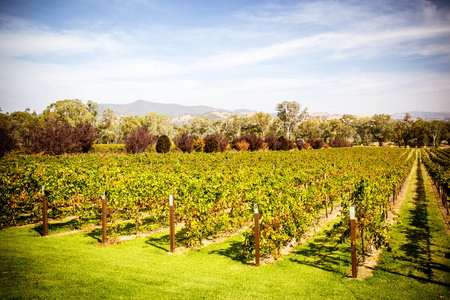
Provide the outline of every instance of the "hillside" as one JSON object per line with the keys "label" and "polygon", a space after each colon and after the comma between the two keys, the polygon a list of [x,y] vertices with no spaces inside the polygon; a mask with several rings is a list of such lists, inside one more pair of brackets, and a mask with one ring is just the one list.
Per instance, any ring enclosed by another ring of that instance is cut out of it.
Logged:
{"label": "hillside", "polygon": [[[119,116],[125,115],[140,116],[144,116],[148,113],[155,112],[168,115],[171,121],[175,123],[183,123],[191,121],[193,118],[197,117],[207,118],[211,120],[224,120],[234,113],[241,116],[250,116],[257,112],[256,110],[241,109],[237,109],[233,111],[203,105],[193,106],[186,106],[178,104],[170,104],[151,102],[143,100],[139,100],[129,104],[99,104],[99,113],[101,114],[104,110],[111,109]],[[392,118],[396,120],[403,119],[406,113],[409,113],[413,119],[420,118],[426,120],[450,120],[450,112],[431,112],[411,111],[391,114]],[[310,116],[325,116],[329,118],[338,118],[342,117],[342,114],[338,114],[323,112],[310,112]],[[275,117],[275,112],[270,114]]]}

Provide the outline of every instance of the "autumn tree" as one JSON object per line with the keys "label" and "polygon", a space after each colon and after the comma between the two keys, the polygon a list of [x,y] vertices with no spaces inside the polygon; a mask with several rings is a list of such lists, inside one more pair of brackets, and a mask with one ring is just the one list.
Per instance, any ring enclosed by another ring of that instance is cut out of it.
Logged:
{"label": "autumn tree", "polygon": [[177,147],[184,152],[186,152],[191,153],[193,150],[193,145],[194,141],[193,137],[184,132],[175,138],[174,142]]}
{"label": "autumn tree", "polygon": [[0,116],[0,157],[2,157],[8,152],[18,147],[18,141],[14,135],[14,131],[9,119],[9,116],[2,114]]}
{"label": "autumn tree", "polygon": [[156,139],[155,137],[148,133],[148,131],[147,127],[143,125],[129,133],[125,139],[124,139],[126,151],[132,153],[141,153],[148,149],[149,147]]}

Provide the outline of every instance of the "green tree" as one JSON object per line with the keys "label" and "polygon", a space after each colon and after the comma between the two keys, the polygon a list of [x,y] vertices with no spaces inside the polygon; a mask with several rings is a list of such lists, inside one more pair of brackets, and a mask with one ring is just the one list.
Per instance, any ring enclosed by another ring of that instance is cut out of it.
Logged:
{"label": "green tree", "polygon": [[371,131],[371,119],[368,117],[361,117],[363,118],[358,118],[356,122],[355,123],[355,129],[360,139],[364,144],[368,144],[371,140],[372,136]]}
{"label": "green tree", "polygon": [[342,122],[341,134],[341,138],[347,140],[347,141],[351,139],[355,140],[356,132],[356,128],[355,130],[357,118],[354,116],[350,114],[345,114],[340,118],[341,124]]}
{"label": "green tree", "polygon": [[255,127],[255,132],[259,133],[262,138],[266,138],[265,137],[270,127],[271,121],[272,123],[272,118],[270,114],[267,114],[263,112],[258,112],[250,118]]}
{"label": "green tree", "polygon": [[282,122],[285,132],[287,138],[290,139],[291,131],[293,128],[297,127],[298,124],[305,119],[308,114],[306,107],[302,112],[300,104],[295,101],[289,102],[290,101],[285,101],[276,105],[277,116]]}
{"label": "green tree", "polygon": [[211,133],[211,131],[214,132],[213,125],[213,124],[210,120],[206,118],[206,119],[199,117],[195,117],[191,122],[184,125],[186,127],[188,134],[189,135],[193,136],[194,139],[197,139],[205,137],[206,135]]}
{"label": "green tree", "polygon": [[372,117],[371,122],[371,133],[376,141],[378,142],[380,146],[382,146],[384,142],[388,141],[394,129],[395,124],[392,119],[390,115],[386,114],[376,114]]}
{"label": "green tree", "polygon": [[297,137],[303,140],[314,139],[322,138],[321,121],[320,117],[308,117],[308,118],[299,124],[297,130]]}
{"label": "green tree", "polygon": [[11,124],[14,131],[14,135],[19,142],[23,144],[27,144],[27,136],[29,136],[30,131],[31,127],[38,123],[39,120],[35,112],[32,114],[29,113],[30,109],[29,108],[22,112],[18,111],[11,113],[10,118]]}
{"label": "green tree", "polygon": [[146,115],[144,120],[143,125],[147,126],[149,133],[158,136],[163,135],[167,135],[171,140],[176,134],[175,125],[170,122],[169,117],[165,114],[159,114],[156,112],[151,112]]}
{"label": "green tree", "polygon": [[99,141],[106,144],[113,143],[118,143],[121,138],[121,128],[120,119],[111,109],[107,109],[102,112],[102,116],[100,121],[98,125],[99,131]]}
{"label": "green tree", "polygon": [[442,121],[436,120],[432,120],[434,121],[431,121],[429,128],[430,135],[433,141],[433,146],[436,147],[438,146],[435,144],[439,144],[441,136],[442,133],[445,127],[445,125]]}
{"label": "green tree", "polygon": [[430,129],[430,123],[420,118],[417,118],[417,120],[413,122],[412,128],[414,137],[415,137],[415,146],[418,147],[422,147],[427,145],[428,144],[428,140]]}
{"label": "green tree", "polygon": [[82,103],[82,101],[78,99],[70,99],[65,100],[61,100],[51,104],[42,112],[42,117],[45,122],[50,120],[54,120],[58,122],[64,122],[72,126],[78,123],[84,123],[88,122],[95,125],[98,112],[98,105],[91,101],[87,105]]}

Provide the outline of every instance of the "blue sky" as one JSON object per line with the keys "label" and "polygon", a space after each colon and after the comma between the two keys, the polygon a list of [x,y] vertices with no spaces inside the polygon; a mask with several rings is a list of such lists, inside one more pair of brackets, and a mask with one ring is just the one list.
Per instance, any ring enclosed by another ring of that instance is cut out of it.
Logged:
{"label": "blue sky", "polygon": [[15,0],[0,2],[0,107],[4,113],[29,108],[39,113],[54,101],[66,99],[92,100],[99,103],[129,103],[141,99],[156,102],[190,105],[207,105],[230,110],[244,108],[273,113],[278,102],[296,101],[313,112],[345,113],[366,115],[412,111],[450,111],[450,5],[445,1],[398,0],[394,1],[251,1],[97,0]]}

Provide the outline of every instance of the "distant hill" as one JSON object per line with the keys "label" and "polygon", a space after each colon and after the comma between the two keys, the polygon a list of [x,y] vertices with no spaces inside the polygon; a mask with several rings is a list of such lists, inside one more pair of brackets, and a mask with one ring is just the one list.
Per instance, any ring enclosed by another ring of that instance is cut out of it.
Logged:
{"label": "distant hill", "polygon": [[111,109],[118,115],[131,115],[144,116],[150,112],[156,112],[160,114],[166,114],[172,117],[187,114],[199,115],[202,114],[215,111],[222,112],[228,112],[225,110],[207,106],[185,106],[177,104],[168,104],[151,102],[143,100],[139,100],[129,104],[99,104],[99,112],[101,113],[107,109]]}
{"label": "distant hill", "polygon": [[223,120],[232,114],[245,115],[252,115],[257,112],[255,111],[244,109],[240,109],[233,111],[215,108],[208,106],[185,106],[177,104],[170,104],[151,102],[143,100],[139,100],[129,104],[99,104],[99,111],[100,115],[104,110],[110,109],[113,110],[116,115],[123,116],[129,115],[136,116],[144,116],[148,113],[152,112],[156,112],[160,114],[166,114],[172,122],[179,123],[189,122],[191,120],[196,117],[208,118],[212,120],[218,119]]}
{"label": "distant hill", "polygon": [[412,119],[415,119],[420,118],[426,120],[437,120],[450,121],[450,112],[429,112],[413,111],[409,111],[411,112],[396,113],[391,115],[392,118],[396,120],[400,120],[404,118],[407,113],[409,113],[410,114]]}
{"label": "distant hill", "polygon": [[[196,117],[207,118],[211,120],[224,120],[234,113],[241,116],[251,116],[257,112],[257,111],[245,109],[238,109],[233,111],[207,106],[187,106],[176,104],[170,104],[151,102],[143,100],[139,100],[129,104],[99,104],[99,110],[100,114],[107,109],[112,109],[117,115],[122,116],[128,115],[137,116],[144,116],[148,113],[155,112],[168,115],[170,120],[175,123],[181,124],[190,121]],[[390,116],[396,120],[400,120],[404,118],[405,114],[408,113],[412,116],[412,119],[420,118],[426,120],[439,120],[450,121],[450,112],[425,112],[413,111],[393,114]],[[310,116],[325,116],[328,118],[339,118],[343,115],[321,112],[310,112]],[[271,113],[272,117],[276,118],[276,113]]]}

